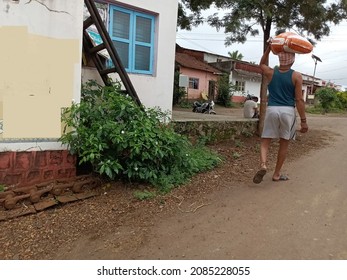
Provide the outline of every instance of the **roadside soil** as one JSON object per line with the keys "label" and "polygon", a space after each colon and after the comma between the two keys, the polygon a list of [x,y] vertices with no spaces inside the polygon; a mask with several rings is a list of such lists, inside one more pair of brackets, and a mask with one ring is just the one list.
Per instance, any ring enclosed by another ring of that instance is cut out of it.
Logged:
{"label": "roadside soil", "polygon": [[[100,195],[86,200],[55,207],[39,213],[10,220],[0,223],[0,259],[135,259],[174,259],[195,258],[199,259],[220,258],[228,259],[243,256],[242,254],[233,256],[226,252],[217,256],[207,254],[198,246],[193,245],[196,236],[178,232],[167,232],[168,228],[164,221],[176,221],[179,229],[191,229],[198,226],[191,221],[210,223],[214,218],[210,216],[204,218],[205,213],[217,213],[222,210],[238,217],[241,223],[240,207],[228,204],[227,200],[223,200],[223,205],[215,203],[215,199],[222,194],[232,197],[234,192],[241,193],[251,189],[247,186],[258,187],[251,182],[258,167],[259,149],[259,136],[243,137],[210,145],[211,149],[217,151],[224,159],[223,164],[208,172],[194,176],[191,181],[167,194],[158,196],[148,200],[139,200],[134,197],[134,190],[151,190],[148,186],[119,182],[105,182],[100,190]],[[322,128],[321,123],[325,120],[331,121],[330,116],[317,118],[308,134],[298,134],[296,141],[291,144],[287,164],[292,164],[301,158],[313,155],[317,151],[334,146],[338,134],[332,131],[333,123]],[[177,237],[185,244],[193,244],[189,250],[191,254],[183,252],[169,254],[172,243]],[[269,170],[273,170],[278,144],[274,142],[270,149],[269,162]],[[204,234],[204,240],[216,238],[216,232],[207,230]],[[222,225],[212,225],[217,228]],[[263,207],[270,207],[265,203]]]}

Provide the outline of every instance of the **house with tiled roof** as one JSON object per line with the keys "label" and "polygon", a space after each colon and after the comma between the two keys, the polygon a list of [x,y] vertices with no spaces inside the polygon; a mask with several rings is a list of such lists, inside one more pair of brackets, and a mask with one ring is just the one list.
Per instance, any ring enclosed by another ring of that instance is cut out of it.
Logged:
{"label": "house with tiled roof", "polygon": [[187,93],[187,99],[193,100],[200,99],[206,97],[211,100],[214,100],[216,97],[216,85],[218,78],[223,72],[203,61],[203,57],[200,57],[198,52],[194,53],[185,52],[185,49],[176,46],[175,64],[176,70],[180,72],[181,77],[183,76],[187,78],[188,82],[186,89]]}
{"label": "house with tiled roof", "polygon": [[262,77],[262,73],[259,65],[239,60],[229,59],[230,60],[210,63],[210,65],[224,72],[229,74],[229,81],[235,86],[235,90],[233,91],[232,102],[243,102],[248,94],[255,96],[260,97],[260,89]]}
{"label": "house with tiled roof", "polygon": [[[235,87],[233,92],[232,99],[233,102],[243,102],[248,94],[256,96],[260,99],[260,92],[262,77],[262,73],[259,65],[239,60],[232,59],[229,57],[202,51],[184,48],[176,45],[176,56],[178,52],[183,53],[196,60],[200,61],[204,67],[207,64],[212,67],[217,74],[225,73],[229,75],[229,82]],[[338,90],[342,90],[341,86],[329,83],[317,77],[305,74],[302,74],[303,78],[303,82],[302,91],[305,101],[312,104],[314,97],[314,92],[321,87],[332,87]]]}
{"label": "house with tiled roof", "polygon": [[[260,93],[261,77],[261,70],[258,65],[243,61],[232,59],[229,57],[202,51],[187,49],[176,45],[176,64],[178,59],[177,54],[185,54],[185,56],[180,58],[186,65],[189,69],[193,69],[193,64],[200,65],[200,70],[203,71],[213,73],[215,77],[217,73],[217,78],[224,73],[228,74],[230,83],[235,86],[235,90],[233,93],[232,102],[243,102],[247,94],[255,95],[259,97]],[[192,80],[191,73],[189,73],[190,80]],[[193,92],[198,96],[199,92]],[[188,96],[192,96],[192,93],[188,94]],[[188,91],[192,91],[190,87]]]}

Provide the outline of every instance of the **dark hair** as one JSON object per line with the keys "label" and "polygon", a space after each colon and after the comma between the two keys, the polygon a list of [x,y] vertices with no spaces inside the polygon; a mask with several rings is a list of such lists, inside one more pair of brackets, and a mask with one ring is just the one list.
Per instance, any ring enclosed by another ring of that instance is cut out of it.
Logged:
{"label": "dark hair", "polygon": [[257,98],[259,97],[253,96],[252,99],[253,101],[258,102],[259,99]]}

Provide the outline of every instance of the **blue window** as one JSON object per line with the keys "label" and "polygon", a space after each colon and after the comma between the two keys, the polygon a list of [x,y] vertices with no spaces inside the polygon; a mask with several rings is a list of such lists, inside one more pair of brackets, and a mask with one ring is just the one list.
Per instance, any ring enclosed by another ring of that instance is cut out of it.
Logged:
{"label": "blue window", "polygon": [[153,74],[154,47],[154,24],[155,20],[154,16],[126,9],[111,5],[110,8],[110,26],[109,30],[110,36],[124,66],[128,72],[132,73]]}

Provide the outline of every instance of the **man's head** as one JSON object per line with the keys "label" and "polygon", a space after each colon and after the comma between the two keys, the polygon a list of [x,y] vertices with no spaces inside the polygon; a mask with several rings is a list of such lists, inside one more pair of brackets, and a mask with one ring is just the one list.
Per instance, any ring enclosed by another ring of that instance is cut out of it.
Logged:
{"label": "man's head", "polygon": [[279,54],[278,52],[279,61],[280,65],[285,66],[292,65],[294,63],[295,59],[295,53],[284,52],[280,52]]}

